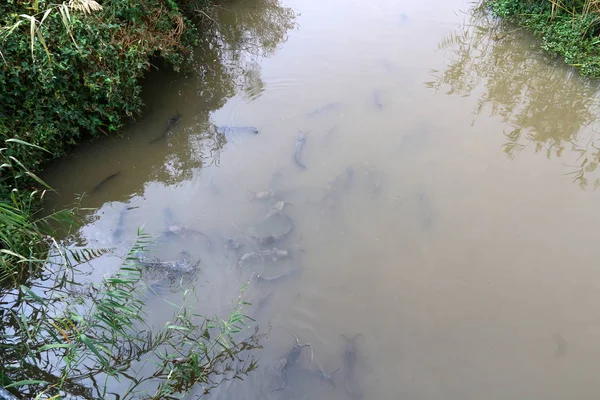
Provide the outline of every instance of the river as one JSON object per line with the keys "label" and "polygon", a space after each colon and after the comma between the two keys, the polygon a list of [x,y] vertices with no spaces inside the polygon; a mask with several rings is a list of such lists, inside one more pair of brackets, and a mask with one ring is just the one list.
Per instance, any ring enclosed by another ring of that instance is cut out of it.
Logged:
{"label": "river", "polygon": [[[456,0],[360,1],[250,0],[231,4],[219,11],[217,23],[229,40],[228,48],[203,47],[196,52],[194,73],[151,72],[143,92],[147,105],[145,115],[123,130],[122,135],[85,144],[47,170],[44,178],[61,194],[52,205],[72,204],[76,193],[88,192],[81,204],[97,208],[72,240],[92,246],[124,249],[134,241],[138,226],[157,236],[166,229],[165,219],[177,221],[206,235],[214,245],[209,252],[205,237],[178,241],[160,257],[173,257],[181,248],[202,259],[202,271],[196,287],[207,313],[227,313],[241,286],[255,274],[272,278],[291,267],[292,273],[275,281],[251,282],[244,296],[255,305],[246,309],[269,334],[259,355],[260,369],[244,381],[232,383],[212,396],[224,399],[476,399],[595,399],[600,391],[597,368],[600,357],[600,250],[594,233],[600,224],[597,135],[598,84],[584,79],[542,52],[527,34],[469,11],[472,3]],[[284,222],[294,228],[274,245],[292,252],[287,262],[238,266],[240,256],[257,249],[251,235],[287,233],[287,227],[260,221],[283,200]],[[309,362],[311,350],[303,350],[283,389],[271,392],[272,367],[295,342],[294,335],[311,346],[313,356],[326,371],[336,371],[333,386],[301,368]],[[260,134],[231,135],[226,144],[212,126],[255,126]],[[356,367],[350,379],[344,364],[344,339],[356,336]],[[95,261],[91,280],[118,268],[120,258],[108,255]],[[157,299],[150,304],[150,316],[159,323],[166,307]],[[243,247],[225,251],[226,238],[237,238]],[[300,131],[306,134],[297,162],[293,159]],[[256,193],[271,190],[274,198],[252,200]],[[182,117],[167,130],[167,120],[178,113]]]}

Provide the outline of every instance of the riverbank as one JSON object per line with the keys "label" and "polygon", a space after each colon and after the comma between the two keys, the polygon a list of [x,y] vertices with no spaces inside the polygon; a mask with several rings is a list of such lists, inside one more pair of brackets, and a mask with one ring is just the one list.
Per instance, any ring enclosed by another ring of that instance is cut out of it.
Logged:
{"label": "riverbank", "polygon": [[41,1],[7,2],[0,6],[0,90],[4,95],[0,97],[0,204],[0,220],[6,222],[0,230],[0,249],[7,249],[0,257],[0,279],[19,270],[18,258],[44,260],[47,255],[47,243],[31,243],[32,239],[54,234],[46,228],[29,230],[36,225],[43,198],[41,191],[50,188],[37,177],[44,163],[67,154],[78,142],[116,133],[128,119],[140,114],[143,108],[141,81],[156,59],[163,60],[162,65],[177,71],[184,68],[199,40],[200,21],[192,21],[192,17],[212,5],[204,0],[189,1],[133,0],[101,4],[92,0],[77,0],[57,4]]}
{"label": "riverbank", "polygon": [[[116,133],[126,120],[139,114],[144,106],[141,97],[141,79],[150,68],[152,59],[159,58],[176,71],[182,68],[194,45],[198,43],[198,30],[188,17],[200,3],[153,0],[134,0],[107,3],[103,6],[92,0],[79,0],[57,4],[40,1],[10,2],[0,5],[0,39],[2,43],[0,65],[0,90],[4,95],[0,99],[0,142],[5,148],[5,155],[14,157],[31,172],[37,172],[44,163],[51,159],[63,156],[75,145],[85,139]],[[0,176],[0,198],[6,198],[11,190],[29,187],[21,179],[16,186],[10,170],[3,170]],[[5,141],[12,138],[21,140],[36,146],[4,146]]]}
{"label": "riverbank", "polygon": [[517,0],[487,0],[482,4],[496,16],[527,29],[540,39],[542,48],[549,53],[561,57],[568,65],[576,67],[583,75],[593,77],[600,77],[600,41],[599,35],[600,7],[592,0],[581,0],[569,2],[568,9],[561,1],[547,0],[533,0],[529,1]]}

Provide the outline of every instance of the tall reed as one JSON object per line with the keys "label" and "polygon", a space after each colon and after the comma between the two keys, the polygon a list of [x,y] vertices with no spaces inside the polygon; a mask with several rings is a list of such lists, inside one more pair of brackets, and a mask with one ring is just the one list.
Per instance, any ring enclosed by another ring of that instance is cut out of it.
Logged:
{"label": "tall reed", "polygon": [[[108,253],[112,249],[66,248],[53,235],[57,226],[68,230],[77,220],[77,207],[62,210],[38,218],[39,203],[45,192],[36,190],[26,194],[14,189],[0,203],[0,384],[19,398],[58,398],[66,395],[84,399],[103,399],[113,396],[120,399],[177,399],[200,385],[204,394],[227,380],[243,377],[257,367],[251,351],[258,349],[261,336],[256,329],[246,333],[248,319],[242,309],[245,304],[240,295],[228,318],[206,317],[192,307],[198,303],[194,291],[183,287],[181,304],[170,303],[173,312],[163,326],[158,329],[149,325],[146,304],[148,289],[142,279],[137,255],[145,251],[151,238],[141,231],[118,272],[97,283],[81,285],[81,267]],[[8,140],[0,151],[0,181],[8,176],[10,180],[24,179],[48,187],[7,151],[8,146],[31,146],[23,141]],[[125,389],[115,393],[110,393],[117,384],[125,385]]]}

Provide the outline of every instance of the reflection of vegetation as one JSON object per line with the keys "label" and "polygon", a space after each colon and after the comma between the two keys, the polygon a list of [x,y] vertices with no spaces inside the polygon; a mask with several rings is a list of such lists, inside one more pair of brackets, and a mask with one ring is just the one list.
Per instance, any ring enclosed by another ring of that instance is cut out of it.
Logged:
{"label": "reflection of vegetation", "polygon": [[494,14],[529,29],[541,40],[543,49],[564,58],[567,64],[577,66],[583,74],[600,78],[600,52],[598,48],[600,28],[600,2],[596,0],[487,0],[485,4]]}
{"label": "reflection of vegetation", "polygon": [[215,134],[215,128],[209,121],[210,113],[223,107],[227,100],[233,97],[239,89],[250,99],[258,97],[264,89],[264,83],[261,79],[258,58],[273,55],[278,45],[287,40],[287,32],[295,26],[295,15],[292,9],[281,6],[280,1],[266,0],[252,0],[221,6],[216,6],[199,14],[201,21],[199,28],[204,39],[194,53],[192,76],[181,81],[180,86],[192,86],[196,88],[193,99],[186,100],[194,103],[194,125],[186,129],[185,143],[173,142],[175,150],[165,156],[165,162],[152,162],[152,178],[172,184],[190,178],[193,170],[205,166],[219,163],[219,154],[226,142],[225,137]]}
{"label": "reflection of vegetation", "polygon": [[[444,72],[433,71],[436,80],[426,83],[429,87],[465,97],[484,90],[480,95],[474,112],[476,116],[486,110],[500,117],[513,128],[505,134],[507,141],[502,150],[510,157],[514,157],[530,142],[535,142],[535,152],[545,151],[547,157],[562,157],[565,148],[579,154],[579,164],[575,166],[573,177],[583,189],[587,187],[588,181],[585,175],[595,170],[600,160],[600,152],[594,144],[596,140],[593,122],[600,110],[596,95],[598,88],[596,84],[582,79],[568,70],[555,65],[544,57],[523,31],[492,19],[481,9],[475,9],[471,19],[462,28],[442,41],[440,47],[448,52],[450,62]],[[594,186],[600,185],[600,180],[596,179]]]}
{"label": "reflection of vegetation", "polygon": [[[197,54],[198,65],[203,67],[207,64],[214,64],[209,60],[217,60],[221,65],[217,67],[220,73],[211,75],[211,77],[221,76],[226,80],[210,81],[204,78],[202,83],[212,85],[221,83],[220,89],[226,97],[233,94],[235,85],[241,87],[252,97],[262,90],[263,83],[260,79],[260,66],[255,59],[259,57],[268,57],[274,54],[276,48],[287,40],[287,32],[295,26],[295,12],[291,9],[280,5],[279,1],[267,0],[252,0],[238,3],[231,3],[231,6],[219,7],[212,7],[211,14],[205,18],[202,25],[206,31],[203,35],[209,39],[202,44]],[[206,18],[213,23],[208,25]]]}
{"label": "reflection of vegetation", "polygon": [[215,8],[215,14],[219,22],[216,34],[223,49],[235,57],[240,55],[240,51],[267,56],[272,55],[279,44],[287,40],[287,32],[294,27],[294,22],[295,15],[292,9],[281,6],[278,1],[266,0],[255,0],[242,3],[234,8],[227,9],[223,8]]}

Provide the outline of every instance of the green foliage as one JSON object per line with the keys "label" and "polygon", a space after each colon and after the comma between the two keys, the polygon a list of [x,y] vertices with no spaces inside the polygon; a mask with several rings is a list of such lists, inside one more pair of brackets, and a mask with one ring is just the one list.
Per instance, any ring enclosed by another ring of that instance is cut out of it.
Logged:
{"label": "green foliage", "polygon": [[593,1],[588,0],[570,1],[563,2],[556,0],[487,0],[485,4],[493,14],[531,30],[542,41],[542,48],[551,53],[562,57],[567,64],[578,67],[584,75],[596,77],[600,77],[600,22],[600,11],[596,7]]}
{"label": "green foliage", "polygon": [[[150,66],[150,57],[160,56],[178,70],[195,41],[195,29],[181,13],[173,1],[151,0],[115,0],[105,3],[103,9],[78,9],[62,4],[57,5],[43,0],[1,2],[0,7],[0,93],[0,139],[17,138],[50,150],[53,157],[61,156],[85,135],[94,136],[115,132],[122,124],[122,116],[133,116],[141,110],[140,79]],[[34,170],[51,156],[37,149],[17,149],[11,154]],[[75,4],[87,3],[79,0]]]}
{"label": "green foliage", "polygon": [[205,317],[194,311],[193,306],[199,303],[193,291],[185,290],[182,305],[172,304],[172,316],[159,328],[148,325],[144,296],[148,289],[141,279],[141,272],[136,255],[145,250],[150,237],[139,231],[136,243],[129,252],[122,267],[113,275],[96,284],[81,285],[78,266],[105,254],[108,250],[68,251],[54,244],[51,258],[44,261],[51,264],[39,278],[13,288],[0,291],[3,308],[0,314],[0,374],[6,387],[22,398],[33,398],[42,394],[48,397],[67,394],[85,399],[103,399],[116,396],[111,391],[119,387],[117,399],[176,399],[189,392],[198,384],[202,385],[201,394],[205,394],[225,380],[238,378],[256,369],[256,361],[248,355],[250,351],[259,348],[260,335],[256,331],[243,341],[236,338],[246,326],[241,295],[227,320]]}
{"label": "green foliage", "polygon": [[[14,287],[31,276],[35,276],[45,261],[51,241],[52,234],[61,226],[67,228],[76,222],[74,209],[65,209],[42,217],[38,216],[41,202],[45,192],[34,191],[27,193],[23,193],[14,188],[11,192],[0,193],[4,200],[0,200],[0,287]],[[36,182],[39,186],[48,186],[41,180],[16,158],[8,153],[11,148],[44,150],[16,139],[7,139],[4,147],[0,148],[0,188],[11,186],[24,186],[18,182]]]}
{"label": "green foliage", "polygon": [[[0,383],[20,398],[56,398],[70,396],[86,399],[105,399],[117,384],[126,384],[126,388],[118,393],[118,398],[177,399],[201,383],[204,394],[225,380],[241,377],[257,368],[255,360],[246,354],[259,347],[260,334],[256,331],[243,341],[236,338],[246,326],[241,295],[227,320],[206,317],[194,311],[192,306],[199,303],[193,291],[185,290],[182,305],[169,304],[173,307],[172,318],[158,329],[148,325],[144,299],[148,289],[143,282],[137,255],[146,250],[150,237],[139,230],[138,239],[127,255],[120,269],[100,282],[82,285],[82,271],[78,268],[108,253],[111,249],[71,249],[63,247],[54,237],[57,227],[70,228],[77,220],[77,209],[65,209],[43,217],[37,217],[38,199],[44,195],[35,191],[24,197],[15,189],[10,194],[10,202],[0,202]],[[8,146],[34,148],[31,144],[10,138],[0,150],[0,172],[16,181],[25,178],[46,185],[17,159],[7,153]]]}

